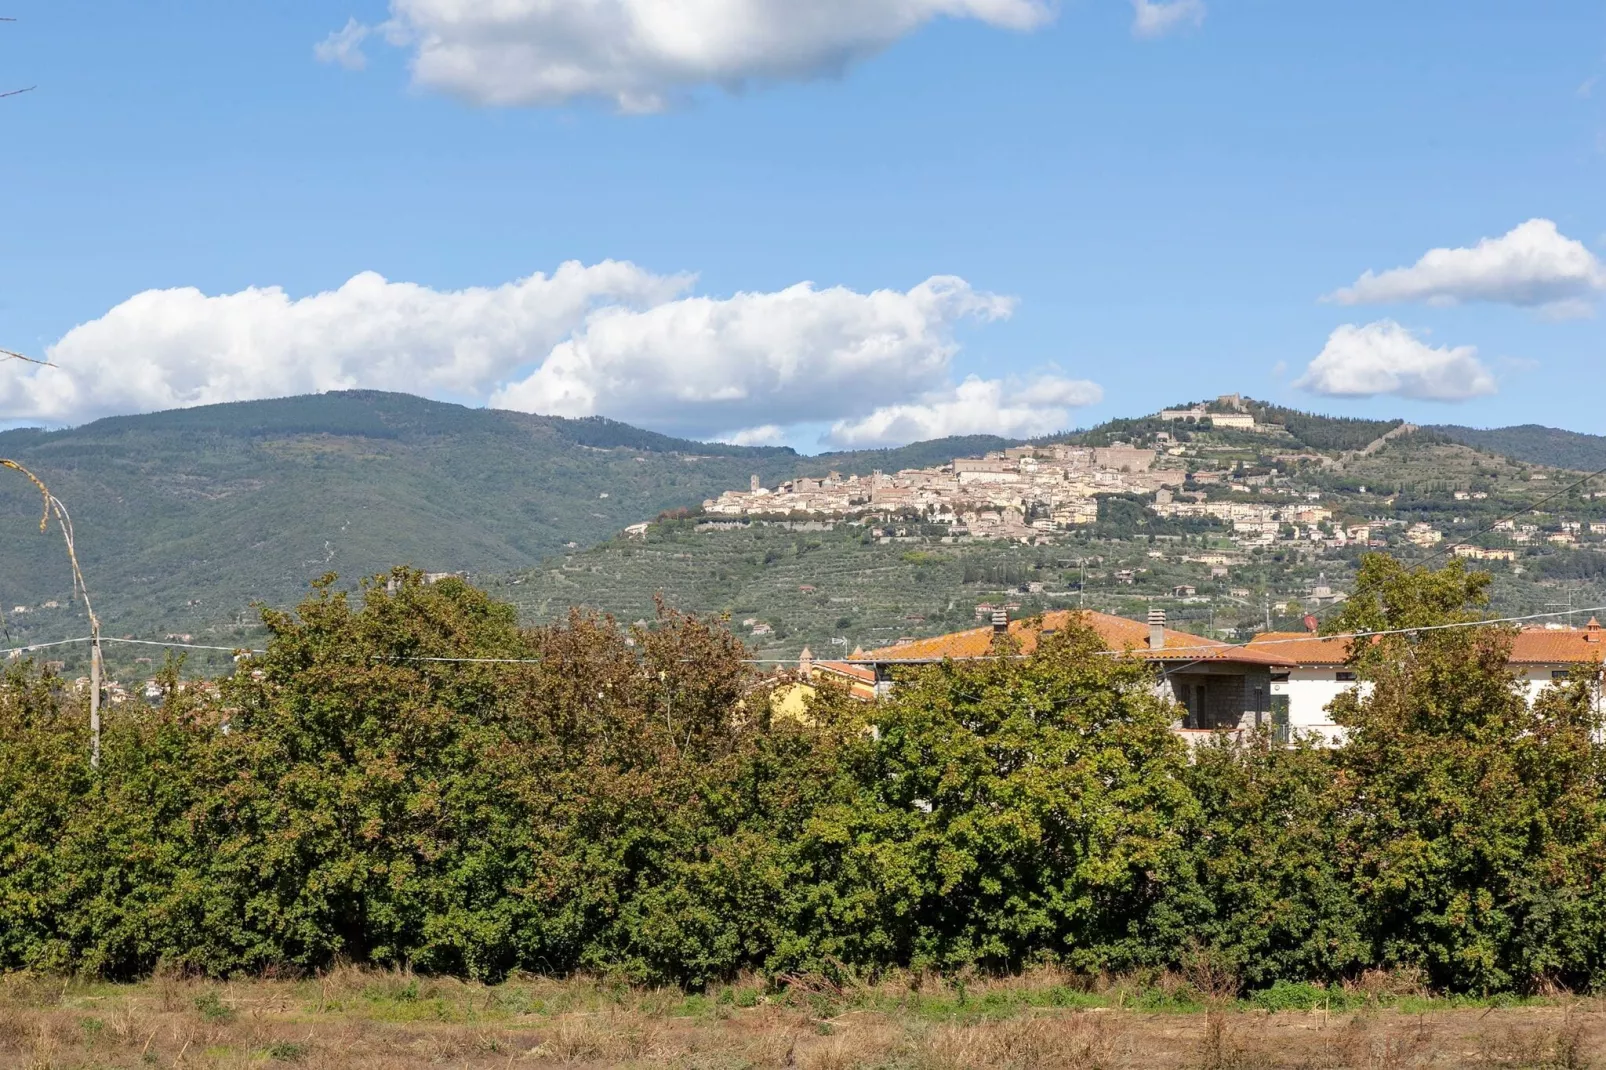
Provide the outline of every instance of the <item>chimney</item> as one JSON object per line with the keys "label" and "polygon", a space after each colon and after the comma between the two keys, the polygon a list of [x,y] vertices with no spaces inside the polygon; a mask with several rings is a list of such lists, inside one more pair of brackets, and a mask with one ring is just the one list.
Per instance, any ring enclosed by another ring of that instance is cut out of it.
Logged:
{"label": "chimney", "polygon": [[756,473],[750,476],[750,491],[755,493],[762,488],[759,477]]}
{"label": "chimney", "polygon": [[1166,612],[1162,609],[1151,608],[1148,613],[1149,635],[1149,650],[1160,650],[1164,648],[1166,643],[1165,631],[1166,619]]}
{"label": "chimney", "polygon": [[1588,621],[1585,630],[1585,642],[1596,643],[1601,642],[1602,627],[1597,618],[1593,617]]}
{"label": "chimney", "polygon": [[1002,609],[995,609],[992,614],[992,629],[995,635],[1007,633],[1009,624],[1008,610]]}
{"label": "chimney", "polygon": [[814,660],[812,653],[806,645],[801,652],[798,669],[800,678],[807,680],[812,679],[813,665]]}

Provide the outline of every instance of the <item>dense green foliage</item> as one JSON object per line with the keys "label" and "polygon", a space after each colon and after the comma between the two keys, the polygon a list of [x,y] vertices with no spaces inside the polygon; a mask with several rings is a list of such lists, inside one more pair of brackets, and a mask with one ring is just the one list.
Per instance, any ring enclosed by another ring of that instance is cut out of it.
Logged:
{"label": "dense green foliage", "polygon": [[[1602,925],[1606,918],[1606,808],[1595,679],[1575,679],[1528,704],[1508,666],[1511,636],[1504,628],[1464,628],[1383,637],[1358,646],[1352,661],[1373,690],[1343,695],[1332,706],[1334,720],[1350,727],[1350,740],[1337,756],[1349,797],[1336,834],[1373,942],[1388,959],[1418,964],[1442,983],[1461,989],[1501,990],[1542,977],[1598,980],[1606,967]],[[1485,601],[1489,577],[1453,566],[1432,574],[1408,571],[1390,558],[1368,558],[1356,594],[1334,627],[1377,632],[1470,620]]]}
{"label": "dense green foliage", "polygon": [[1281,426],[1302,444],[1317,450],[1349,451],[1362,449],[1401,424],[1401,420],[1371,420],[1315,414],[1247,399],[1244,404],[1259,422]]}
{"label": "dense green foliage", "polygon": [[[267,612],[270,647],[215,688],[168,682],[162,703],[111,709],[100,769],[88,768],[82,701],[58,679],[19,663],[0,682],[0,968],[37,967],[132,977],[164,963],[214,974],[316,969],[340,958],[480,977],[590,969],[697,985],[744,970],[862,972],[888,967],[1007,970],[1045,959],[1089,971],[1186,966],[1244,988],[1335,980],[1374,966],[1414,968],[1439,987],[1484,992],[1606,984],[1606,770],[1591,680],[1560,684],[1530,709],[1504,665],[1509,635],[1495,627],[1434,630],[1356,643],[1355,667],[1372,686],[1334,705],[1352,741],[1337,752],[1221,738],[1190,755],[1146,666],[1106,655],[1093,633],[1074,626],[1049,636],[1034,654],[911,670],[890,699],[869,708],[824,685],[801,718],[776,714],[771,694],[792,685],[754,672],[739,642],[716,625],[661,609],[652,627],[628,629],[578,613],[561,626],[521,630],[512,610],[457,579],[429,585],[404,570],[366,587],[359,607],[329,579],[293,614]],[[1376,632],[1472,620],[1488,581],[1454,566],[1431,574],[1368,558],[1342,625]]]}
{"label": "dense green foliage", "polygon": [[1452,440],[1475,448],[1530,463],[1588,472],[1598,471],[1606,467],[1606,437],[1529,424],[1502,428],[1484,429],[1450,425],[1432,428]]}

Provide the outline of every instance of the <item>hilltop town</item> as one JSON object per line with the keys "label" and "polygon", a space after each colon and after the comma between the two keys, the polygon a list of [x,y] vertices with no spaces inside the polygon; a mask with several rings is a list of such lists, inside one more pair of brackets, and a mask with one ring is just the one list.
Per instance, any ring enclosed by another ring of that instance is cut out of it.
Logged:
{"label": "hilltop town", "polygon": [[941,467],[905,470],[892,474],[877,472],[865,477],[832,472],[822,478],[797,478],[771,489],[760,486],[756,475],[747,491],[729,491],[704,503],[703,511],[710,516],[859,516],[918,517],[930,523],[949,525],[955,535],[1024,539],[1097,521],[1097,495],[1113,493],[1152,495],[1167,488],[1182,487],[1187,475],[1182,465],[1156,465],[1157,451],[1122,444],[1105,448],[1086,448],[1063,445],[1013,447],[977,458],[961,458]]}
{"label": "hilltop town", "polygon": [[845,474],[833,471],[750,482],[705,500],[700,510],[627,526],[617,539],[509,577],[501,591],[531,619],[548,619],[579,603],[635,620],[649,618],[655,593],[675,604],[725,612],[764,655],[794,655],[802,645],[847,650],[956,629],[1004,609],[1011,617],[1080,606],[1140,619],[1159,608],[1194,633],[1223,639],[1300,626],[1307,613],[1346,599],[1361,554],[1380,549],[1407,560],[1466,559],[1494,573],[1497,607],[1515,613],[1597,605],[1606,597],[1606,494],[1591,487],[1556,497],[1575,479],[1564,470],[1479,449],[1401,421],[1336,420],[1228,395],[1043,441],[1013,445],[928,466]]}
{"label": "hilltop town", "polygon": [[[1236,393],[1205,404],[1159,411],[1150,421],[1176,430],[1149,430],[1142,445],[1118,440],[1105,447],[1060,443],[1011,447],[975,458],[958,458],[942,466],[847,477],[834,471],[822,477],[792,479],[766,489],[754,475],[747,490],[730,490],[702,504],[708,517],[861,519],[883,521],[878,537],[908,535],[902,520],[945,526],[950,538],[1010,539],[1028,544],[1051,544],[1057,535],[1098,522],[1100,497],[1119,494],[1144,499],[1158,517],[1218,520],[1242,549],[1271,546],[1280,540],[1340,549],[1350,544],[1386,546],[1380,529],[1401,526],[1406,542],[1422,547],[1437,545],[1446,535],[1426,522],[1402,526],[1394,518],[1374,517],[1359,523],[1335,523],[1334,509],[1322,503],[1323,490],[1301,476],[1306,468],[1322,472],[1338,463],[1332,455],[1296,448],[1284,426],[1260,422]],[[1459,556],[1511,561],[1512,551],[1457,546]],[[1257,444],[1205,442],[1217,430],[1265,438]],[[1357,452],[1366,456],[1413,426],[1401,424]],[[1504,525],[1517,543],[1539,535],[1537,525]],[[1457,500],[1486,500],[1486,490],[1457,491]],[[1571,541],[1583,526],[1575,523],[1559,539]],[[646,525],[637,525],[626,532],[640,534]]]}

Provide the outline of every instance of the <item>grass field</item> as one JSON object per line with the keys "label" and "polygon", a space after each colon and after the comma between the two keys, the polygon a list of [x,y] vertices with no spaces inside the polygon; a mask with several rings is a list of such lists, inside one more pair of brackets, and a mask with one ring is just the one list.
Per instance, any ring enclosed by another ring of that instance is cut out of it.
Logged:
{"label": "grass field", "polygon": [[0,980],[0,1067],[252,1067],[365,1068],[561,1066],[706,1068],[787,1067],[819,1068],[1168,1067],[1582,1067],[1596,1065],[1606,1051],[1606,1002],[1564,996],[1502,1003],[1432,999],[1393,978],[1331,991],[1290,985],[1244,1000],[1211,999],[1181,977],[1091,983],[1047,969],[1009,980],[895,980],[847,989],[801,978],[779,989],[754,980],[692,995],[587,981],[514,980],[497,986],[343,969],[315,979],[226,983],[170,978],[123,986],[15,974]]}

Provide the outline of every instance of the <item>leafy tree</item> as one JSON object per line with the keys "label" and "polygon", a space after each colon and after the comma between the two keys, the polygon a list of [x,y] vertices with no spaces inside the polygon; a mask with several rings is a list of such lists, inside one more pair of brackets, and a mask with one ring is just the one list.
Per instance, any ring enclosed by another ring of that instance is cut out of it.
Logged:
{"label": "leafy tree", "polygon": [[1188,930],[1197,950],[1208,952],[1214,965],[1249,988],[1262,988],[1278,980],[1333,980],[1372,962],[1362,914],[1341,861],[1338,839],[1341,797],[1334,789],[1332,755],[1303,740],[1290,749],[1272,745],[1264,735],[1239,744],[1224,736],[1198,748],[1185,776],[1201,812],[1191,837],[1192,881],[1176,883],[1171,891],[1176,910],[1189,919]]}
{"label": "leafy tree", "polygon": [[1365,687],[1339,697],[1330,708],[1335,722],[1347,728],[1348,742],[1336,755],[1344,801],[1337,842],[1353,878],[1377,957],[1385,963],[1419,966],[1439,985],[1464,990],[1528,989],[1547,979],[1590,987],[1602,981],[1600,929],[1606,822],[1602,796],[1602,752],[1590,681],[1552,689],[1530,707],[1507,665],[1513,632],[1502,627],[1440,627],[1474,622],[1487,599],[1488,574],[1466,571],[1458,561],[1434,573],[1373,554],[1364,560],[1352,598],[1333,626],[1346,632],[1433,629],[1356,640],[1350,657]]}
{"label": "leafy tree", "polygon": [[881,823],[884,909],[899,961],[947,968],[971,964],[1010,968],[1045,954],[1086,969],[1116,968],[1155,960],[1170,935],[1155,911],[1168,880],[1182,866],[1183,830],[1195,812],[1182,775],[1187,755],[1170,729],[1175,711],[1153,694],[1150,670],[1129,660],[1107,657],[1097,635],[1078,625],[1048,637],[1033,657],[944,664],[916,673],[875,712],[880,738],[865,783]]}

